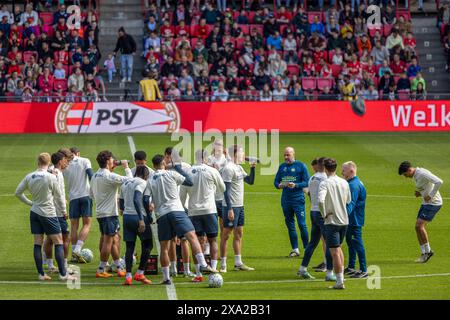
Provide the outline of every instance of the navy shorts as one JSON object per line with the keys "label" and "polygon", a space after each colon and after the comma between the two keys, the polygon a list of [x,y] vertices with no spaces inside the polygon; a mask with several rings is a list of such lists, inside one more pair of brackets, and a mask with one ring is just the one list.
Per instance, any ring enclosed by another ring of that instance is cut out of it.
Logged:
{"label": "navy shorts", "polygon": [[72,219],[78,219],[81,217],[92,217],[92,205],[93,205],[92,201],[90,197],[81,197],[83,198],[74,199],[70,201],[69,206],[69,218]]}
{"label": "navy shorts", "polygon": [[223,209],[222,201],[216,201],[217,216],[221,219],[222,219],[222,215]]}
{"label": "navy shorts", "polygon": [[64,217],[58,217],[58,219],[61,229],[62,234],[69,234],[69,229],[67,221]]}
{"label": "navy shorts", "polygon": [[218,236],[218,223],[217,216],[214,214],[204,214],[206,215],[191,216],[190,218],[195,229],[197,236],[202,236],[206,235],[208,239],[209,238],[214,238]]}
{"label": "navy shorts", "polygon": [[30,210],[30,221],[31,233],[35,235],[45,234],[50,235],[61,234],[61,228],[60,223],[57,217],[44,217]]}
{"label": "navy shorts", "polygon": [[325,224],[324,226],[326,243],[328,248],[335,248],[340,247],[345,238],[347,229],[347,225],[339,225]]}
{"label": "navy shorts", "polygon": [[118,216],[110,216],[112,217],[97,218],[101,235],[105,235],[112,236],[118,233],[120,229],[120,224]]}
{"label": "navy shorts", "polygon": [[244,212],[244,207],[234,207],[232,208],[234,212],[234,220],[232,221],[231,222],[228,218],[228,211],[226,207],[224,206],[222,210],[222,212],[223,224],[224,228],[235,228],[239,227],[244,226],[245,219]]}
{"label": "navy shorts", "polygon": [[417,218],[420,219],[430,222],[433,220],[435,216],[438,212],[442,206],[428,205],[421,205]]}
{"label": "navy shorts", "polygon": [[176,212],[171,212],[162,216],[157,220],[158,226],[158,235],[159,241],[168,241],[176,236],[180,237],[191,231],[195,231],[194,227],[191,221],[184,211],[174,211]]}
{"label": "navy shorts", "polygon": [[139,237],[141,241],[152,239],[152,234],[151,225],[148,218],[144,216],[145,230],[142,234],[138,232],[139,222],[139,218],[137,215],[133,215],[125,214],[123,217],[123,240],[126,242],[130,241],[135,242],[137,237]]}

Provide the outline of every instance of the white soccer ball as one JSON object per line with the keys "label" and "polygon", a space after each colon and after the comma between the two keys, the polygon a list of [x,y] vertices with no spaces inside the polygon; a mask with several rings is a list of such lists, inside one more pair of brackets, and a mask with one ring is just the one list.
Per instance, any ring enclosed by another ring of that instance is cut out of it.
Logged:
{"label": "white soccer ball", "polygon": [[93,258],[94,258],[93,253],[90,249],[89,249],[86,248],[81,250],[80,255],[84,258],[87,263],[92,262]]}
{"label": "white soccer ball", "polygon": [[216,273],[212,273],[214,274],[210,274],[208,278],[208,284],[210,288],[218,288],[222,287],[223,283],[223,278],[220,274]]}

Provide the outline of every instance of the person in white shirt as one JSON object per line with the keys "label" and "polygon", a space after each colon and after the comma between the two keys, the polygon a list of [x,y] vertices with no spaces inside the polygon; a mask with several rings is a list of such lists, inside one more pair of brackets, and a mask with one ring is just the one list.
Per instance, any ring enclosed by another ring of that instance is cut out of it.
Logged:
{"label": "person in white shirt", "polygon": [[[201,245],[203,245],[205,235],[210,245],[211,263],[211,268],[216,271],[218,259],[218,246],[217,241],[218,231],[217,210],[215,200],[215,194],[225,192],[225,185],[221,176],[218,170],[207,165],[207,155],[204,150],[197,150],[195,155],[196,163],[191,169],[190,174],[194,186],[188,189],[189,200],[188,203],[188,214],[193,224]],[[196,263],[196,276],[192,281],[199,282],[204,281],[200,269],[200,265]]]}
{"label": "person in white shirt", "polygon": [[228,100],[229,93],[225,90],[225,86],[223,81],[220,81],[218,85],[218,89],[214,91],[212,99],[212,101],[216,101],[225,102]]}
{"label": "person in white shirt", "polygon": [[[70,239],[69,234],[69,230],[67,221],[68,217],[66,209],[65,189],[63,173],[62,173],[68,166],[72,158],[69,150],[67,150],[68,156],[63,152],[59,151],[51,155],[51,161],[54,167],[53,172],[57,179],[58,184],[60,191],[63,196],[63,202],[61,208],[56,200],[55,203],[55,208],[56,212],[61,228],[64,252],[64,263],[66,268],[69,272],[68,267],[67,257],[68,257]],[[44,265],[47,264],[48,269],[51,274],[57,272],[57,268],[53,265],[52,252],[53,244],[50,238],[48,236],[44,242],[44,250],[45,256],[44,261]]]}
{"label": "person in white shirt", "polygon": [[[67,185],[69,200],[69,215],[71,227],[70,237],[72,246],[72,261],[84,263],[86,262],[80,253],[85,242],[90,232],[92,216],[92,200],[90,197],[90,184],[89,182],[93,175],[92,165],[89,159],[81,157],[79,148],[73,146],[70,150],[73,155],[73,159],[63,173]],[[79,227],[80,217],[82,221],[82,226],[80,231],[78,231]]]}
{"label": "person in white shirt", "polygon": [[341,247],[342,242],[344,241],[349,220],[346,207],[351,201],[351,196],[349,184],[346,180],[337,176],[336,173],[337,163],[335,159],[329,158],[325,158],[324,163],[325,171],[328,178],[319,184],[318,201],[320,211],[324,220],[324,224],[326,243],[330,251],[332,258],[334,271],[336,275],[336,284],[329,288],[336,289],[345,289],[344,282],[344,256]]}
{"label": "person in white shirt", "polygon": [[[42,248],[44,237],[44,233],[50,238],[55,247],[55,255],[58,265],[60,281],[73,280],[73,277],[67,274],[64,262],[64,251],[60,224],[56,213],[55,202],[59,208],[64,208],[64,196],[61,192],[56,176],[48,172],[51,159],[50,154],[46,153],[41,153],[38,158],[38,169],[25,177],[18,186],[15,192],[16,197],[21,201],[31,207],[30,216],[30,222],[31,232],[34,236],[34,258],[40,281],[52,280],[45,274],[43,269]],[[32,195],[32,201],[23,194],[27,189]]]}
{"label": "person in white shirt", "polygon": [[311,235],[310,240],[305,250],[305,253],[300,267],[297,274],[304,279],[316,279],[306,271],[314,251],[321,239],[323,244],[323,249],[325,257],[325,263],[322,263],[313,269],[320,269],[320,271],[326,270],[326,281],[335,281],[336,277],[333,273],[333,264],[331,255],[329,249],[327,249],[325,242],[325,235],[324,220],[319,209],[319,187],[321,182],[326,180],[327,176],[325,172],[324,163],[325,157],[313,159],[311,164],[315,173],[310,179],[308,185],[308,191],[311,203]]}
{"label": "person in white shirt", "polygon": [[134,280],[147,285],[153,283],[145,277],[144,274],[153,244],[153,239],[151,226],[152,218],[148,215],[149,209],[144,208],[144,195],[146,191],[150,172],[145,165],[135,167],[134,173],[134,178],[125,182],[121,187],[120,192],[120,199],[119,201],[120,209],[123,213],[123,238],[126,244],[125,260],[126,268],[126,277],[124,285],[132,285],[133,278],[131,273],[132,269],[134,251],[135,251],[136,238],[139,237],[141,241],[141,249],[140,263],[137,271],[134,276]]}
{"label": "person in white shirt", "polygon": [[[181,257],[183,265],[183,273],[185,277],[190,277],[194,278],[195,274],[191,272],[190,267],[190,252],[189,243],[186,238],[182,237],[175,237],[171,242],[169,248],[170,265],[170,277],[176,277],[178,272],[177,267],[177,245],[179,245],[181,249]],[[173,147],[167,147],[164,152],[164,159],[166,166],[166,170],[175,170],[174,163],[172,156]],[[189,188],[181,184],[178,189],[179,190],[180,200],[186,212],[187,204],[187,189]],[[191,165],[181,160],[181,158],[177,160],[179,160],[181,164],[181,168],[184,172],[188,172],[191,167]],[[177,152],[174,156],[178,156]]]}
{"label": "person in white shirt", "polygon": [[27,21],[31,27],[37,26],[39,21],[38,15],[36,11],[33,10],[33,5],[31,4],[27,4],[25,8],[25,12],[22,13],[20,19],[19,26],[23,26]]}
{"label": "person in white shirt", "polygon": [[416,186],[415,197],[422,197],[422,203],[417,217],[415,229],[421,250],[421,257],[415,261],[419,263],[425,263],[432,257],[434,253],[431,249],[429,242],[429,238],[425,226],[432,221],[441,208],[443,203],[439,190],[444,181],[426,169],[418,167],[413,167],[409,161],[405,161],[400,164],[398,171],[399,175],[403,175],[407,178],[412,178],[414,181]]}
{"label": "person in white shirt", "polygon": [[[101,234],[100,242],[101,246],[100,257],[100,263],[96,275],[97,278],[105,278],[112,277],[112,274],[107,273],[105,269],[110,255],[112,256],[119,277],[125,277],[126,274],[120,262],[120,238],[119,234],[120,226],[118,214],[118,189],[122,184],[133,177],[126,160],[116,161],[110,151],[106,150],[100,152],[97,156],[97,162],[99,166],[99,170],[94,175],[91,180],[91,196],[96,202],[96,212]],[[125,177],[112,172],[119,162],[125,170],[126,175]]]}
{"label": "person in white shirt", "polygon": [[251,163],[250,175],[247,174],[241,165],[244,161],[245,155],[242,147],[235,145],[228,148],[228,154],[230,158],[222,172],[222,177],[226,187],[224,195],[222,214],[224,229],[221,238],[220,248],[221,250],[221,264],[220,273],[227,273],[227,242],[232,232],[233,234],[233,245],[235,257],[235,270],[247,271],[251,271],[255,270],[242,262],[241,256],[243,229],[245,220],[244,211],[244,181],[250,185],[254,185],[256,163]]}
{"label": "person in white shirt", "polygon": [[152,178],[148,183],[148,187],[152,198],[152,203],[156,213],[158,228],[158,237],[161,245],[160,256],[160,263],[162,268],[163,276],[162,284],[170,285],[171,283],[169,268],[170,261],[169,256],[169,249],[171,240],[178,236],[184,236],[189,242],[192,248],[193,253],[200,265],[200,272],[214,272],[206,262],[199,242],[196,236],[194,227],[185,212],[181,202],[178,187],[182,185],[189,186],[193,185],[191,179],[181,168],[181,162],[179,156],[172,153],[174,164],[174,170],[166,170],[166,165],[163,155],[155,155],[152,159],[152,161],[155,172]]}
{"label": "person in white shirt", "polygon": [[276,87],[272,92],[273,101],[285,101],[288,93],[286,89],[283,88],[283,85],[281,81],[278,81],[276,85]]}
{"label": "person in white shirt", "polygon": [[[226,151],[223,145],[223,140],[217,139],[214,141],[212,153],[209,157],[208,155],[207,164],[212,167],[218,170],[221,175],[223,169],[227,163]],[[219,219],[219,223],[220,233],[221,235],[223,233],[222,206],[222,202],[224,198],[224,192],[219,192],[216,190],[215,198],[217,213]],[[205,254],[209,254],[208,248],[209,244],[207,242],[205,245]]]}

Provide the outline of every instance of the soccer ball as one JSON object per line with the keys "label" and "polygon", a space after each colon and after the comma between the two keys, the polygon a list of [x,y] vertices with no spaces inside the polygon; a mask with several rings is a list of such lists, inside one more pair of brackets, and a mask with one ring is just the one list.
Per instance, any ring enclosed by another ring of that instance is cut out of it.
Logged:
{"label": "soccer ball", "polygon": [[83,258],[84,258],[87,263],[92,262],[94,255],[93,257],[93,253],[90,249],[84,248],[86,249],[82,249],[80,253]]}
{"label": "soccer ball", "polygon": [[210,274],[208,278],[208,284],[210,288],[218,288],[222,287],[223,283],[223,279],[221,275],[217,273],[212,273],[214,274]]}

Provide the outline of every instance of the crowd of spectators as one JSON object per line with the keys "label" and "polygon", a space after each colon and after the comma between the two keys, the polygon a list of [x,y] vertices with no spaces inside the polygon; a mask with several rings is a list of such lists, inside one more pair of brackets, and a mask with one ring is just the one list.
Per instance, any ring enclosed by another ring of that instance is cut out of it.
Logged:
{"label": "crowd of spectators", "polygon": [[[0,5],[0,98],[9,101],[28,101],[55,102],[98,101],[105,98],[105,88],[98,66],[101,56],[98,46],[99,36],[98,17],[94,10],[88,10],[87,1],[66,1],[60,0],[57,7],[52,7],[52,1],[33,1],[23,4],[16,4],[12,11],[10,6],[4,4]],[[66,6],[74,3],[82,5],[81,21],[73,23],[68,23],[71,14],[67,12]]]}
{"label": "crowd of spectators", "polygon": [[171,100],[224,101],[257,100],[267,101],[333,99],[352,100],[359,96],[368,100],[387,99],[425,99],[426,83],[422,77],[409,10],[396,10],[391,1],[377,1],[383,3],[381,24],[368,29],[366,6],[363,1],[350,1],[334,3],[319,1],[322,11],[306,11],[301,5],[303,1],[279,1],[274,12],[271,1],[245,1],[245,7],[239,7],[241,1],[227,3],[237,10],[226,7],[227,1],[177,1],[177,6],[170,6],[170,2],[147,0],[143,58],[146,62],[145,73],[150,71],[159,84],[164,98]]}

